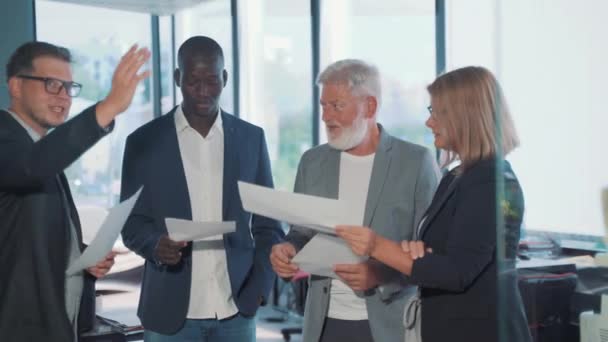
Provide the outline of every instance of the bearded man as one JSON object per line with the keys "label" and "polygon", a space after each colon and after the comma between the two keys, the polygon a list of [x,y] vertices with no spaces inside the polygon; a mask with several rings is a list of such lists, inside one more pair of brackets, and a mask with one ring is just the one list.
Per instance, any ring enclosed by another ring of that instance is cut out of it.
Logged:
{"label": "bearded man", "polygon": [[[438,171],[435,159],[428,149],[390,136],[376,120],[381,101],[381,84],[379,71],[376,67],[360,60],[349,59],[332,63],[317,77],[317,84],[323,88],[320,103],[329,143],[309,149],[301,158],[295,183],[295,192],[348,201],[354,220],[360,222],[384,237],[395,241],[410,240],[416,223],[420,220],[429,205],[437,184]],[[358,264],[335,265],[334,270],[339,279],[311,275],[308,288],[303,333],[303,341],[404,341],[403,315],[406,302],[415,290],[400,273],[371,259]],[[292,226],[285,242],[273,246],[270,259],[276,273],[283,278],[290,278],[298,272],[298,267],[290,259],[316,234],[312,230],[299,226]]]}

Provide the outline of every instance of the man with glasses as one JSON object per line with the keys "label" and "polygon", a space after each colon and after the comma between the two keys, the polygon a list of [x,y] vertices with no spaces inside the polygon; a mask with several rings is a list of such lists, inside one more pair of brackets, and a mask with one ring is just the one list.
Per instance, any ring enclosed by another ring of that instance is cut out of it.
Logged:
{"label": "man with glasses", "polygon": [[32,76],[30,75],[17,75],[17,77],[24,79],[35,80],[40,81],[45,83],[45,89],[49,94],[58,95],[62,92],[60,91],[64,89],[69,97],[77,97],[82,89],[82,85],[78,83],[69,81],[64,81],[53,78]]}
{"label": "man with glasses", "polygon": [[148,72],[138,74],[138,69],[150,58],[147,49],[138,49],[134,46],[123,56],[114,73],[111,90],[106,98],[65,123],[73,98],[79,94],[81,85],[72,81],[71,56],[67,49],[42,42],[30,42],[21,46],[12,54],[6,67],[10,104],[8,110],[0,110],[0,341],[72,341],[76,339],[78,314],[84,297],[83,288],[96,277],[104,276],[113,264],[114,254],[110,254],[96,265],[73,276],[66,276],[67,265],[81,254],[84,248],[78,215],[63,171],[88,149],[112,130],[115,117],[129,106],[139,82],[148,76]]}

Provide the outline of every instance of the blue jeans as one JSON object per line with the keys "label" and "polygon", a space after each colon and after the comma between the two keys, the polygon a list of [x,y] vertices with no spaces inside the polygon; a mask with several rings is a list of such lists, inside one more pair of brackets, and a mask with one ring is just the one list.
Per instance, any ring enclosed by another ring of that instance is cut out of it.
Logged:
{"label": "blue jeans", "polygon": [[144,341],[147,342],[254,342],[256,339],[256,334],[255,317],[244,317],[240,313],[229,318],[221,320],[213,319],[186,319],[183,328],[173,335],[164,335],[148,330],[144,330]]}

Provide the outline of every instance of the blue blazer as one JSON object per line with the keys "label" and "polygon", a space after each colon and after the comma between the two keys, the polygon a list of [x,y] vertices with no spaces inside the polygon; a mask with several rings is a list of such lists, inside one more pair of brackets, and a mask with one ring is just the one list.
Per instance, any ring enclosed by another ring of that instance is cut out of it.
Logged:
{"label": "blue blazer", "polygon": [[[188,310],[192,269],[191,242],[183,251],[182,260],[175,266],[157,265],[154,258],[154,250],[161,235],[167,234],[164,218],[169,217],[192,220],[192,212],[185,174],[178,143],[173,111],[140,127],[127,138],[123,162],[121,200],[125,200],[143,186],[143,190],[122,232],[125,245],[146,259],[138,315],[146,328],[164,334],[173,334],[183,327]],[[261,302],[269,294],[275,275],[269,262],[269,254],[272,245],[282,240],[284,234],[278,221],[244,212],[237,187],[237,180],[249,182],[269,187],[273,186],[269,159],[263,130],[222,111],[224,136],[223,221],[236,221],[236,232],[227,234],[223,237],[233,298],[240,313],[247,316],[253,316]]]}

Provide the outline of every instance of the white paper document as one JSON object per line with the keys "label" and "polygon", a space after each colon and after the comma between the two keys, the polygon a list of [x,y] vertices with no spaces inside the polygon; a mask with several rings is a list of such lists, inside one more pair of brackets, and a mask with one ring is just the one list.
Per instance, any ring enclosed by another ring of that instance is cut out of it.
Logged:
{"label": "white paper document", "polygon": [[357,264],[366,261],[367,257],[358,256],[354,254],[348,245],[340,238],[335,236],[324,234],[317,234],[292,258],[292,263],[296,264],[302,270],[311,274],[330,277],[338,279],[338,277],[333,270],[334,265],[339,264]]}
{"label": "white paper document", "polygon": [[330,234],[335,234],[335,225],[360,225],[362,222],[355,222],[354,218],[349,213],[349,208],[347,202],[339,200],[309,195],[288,192],[239,181],[238,183],[239,191],[243,206],[245,210],[253,213],[296,225],[307,227],[322,232]]}
{"label": "white paper document", "polygon": [[165,218],[166,226],[169,234],[169,238],[174,241],[195,241],[202,240],[209,237],[235,232],[236,230],[236,224],[234,221],[218,222],[200,222],[180,219],[172,218]]}
{"label": "white paper document", "polygon": [[142,186],[136,193],[126,200],[112,208],[109,212],[94,238],[78,259],[71,263],[66,271],[66,275],[71,275],[86,268],[93,266],[104,259],[107,254],[111,251],[115,243],[143,188]]}

